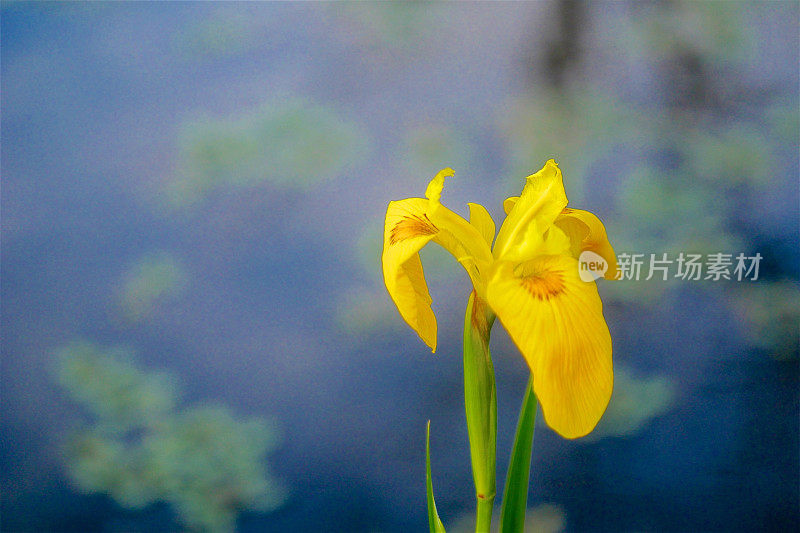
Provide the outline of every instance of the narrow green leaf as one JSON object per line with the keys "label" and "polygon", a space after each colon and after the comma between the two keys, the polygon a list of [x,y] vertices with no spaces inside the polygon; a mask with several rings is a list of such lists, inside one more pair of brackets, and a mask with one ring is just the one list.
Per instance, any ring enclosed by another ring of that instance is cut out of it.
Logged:
{"label": "narrow green leaf", "polygon": [[500,533],[523,533],[527,501],[534,428],[537,409],[537,399],[532,390],[532,375],[527,386],[520,413],[506,479],[502,505]]}
{"label": "narrow green leaf", "polygon": [[428,517],[430,533],[445,533],[445,529],[438,515],[434,499],[432,480],[430,454],[430,422],[428,420],[426,434],[426,480],[427,502]]}

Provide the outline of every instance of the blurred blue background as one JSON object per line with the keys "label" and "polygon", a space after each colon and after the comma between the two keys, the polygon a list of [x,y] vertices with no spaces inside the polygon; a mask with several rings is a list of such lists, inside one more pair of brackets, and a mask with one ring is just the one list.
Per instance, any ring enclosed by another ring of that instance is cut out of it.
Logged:
{"label": "blurred blue background", "polygon": [[[605,418],[590,437],[566,442],[541,424],[536,431],[529,501],[534,531],[786,531],[798,528],[800,237],[797,2],[542,2],[521,3],[2,3],[2,530],[7,531],[414,531],[425,530],[424,427],[431,418],[434,480],[439,511],[450,531],[469,531],[473,506],[461,378],[461,317],[471,285],[455,261],[439,249],[424,250],[423,259],[439,323],[439,348],[434,356],[398,316],[383,287],[379,266],[383,215],[389,200],[422,195],[430,176],[446,165],[457,171],[444,190],[444,203],[463,214],[468,201],[483,203],[500,224],[504,197],[518,193],[523,179],[553,156],[562,168],[571,205],[599,214],[618,253],[761,253],[759,280],[598,282],[615,349],[615,393]],[[492,340],[499,402],[498,474],[501,487],[528,370],[501,326]]]}

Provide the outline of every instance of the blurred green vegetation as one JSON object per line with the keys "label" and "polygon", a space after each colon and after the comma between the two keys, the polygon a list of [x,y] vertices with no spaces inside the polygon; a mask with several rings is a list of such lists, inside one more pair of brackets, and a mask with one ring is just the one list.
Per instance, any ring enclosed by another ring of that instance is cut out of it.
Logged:
{"label": "blurred green vegetation", "polygon": [[738,318],[743,323],[746,340],[753,346],[768,353],[778,360],[797,360],[800,349],[800,287],[794,282],[783,280],[772,283],[754,283],[743,286],[732,295],[732,302]]}
{"label": "blurred green vegetation", "polygon": [[766,109],[765,114],[766,123],[771,133],[775,135],[777,140],[784,143],[794,143],[796,146],[800,132],[800,106],[797,105],[797,101],[787,98],[780,98],[769,104]]}
{"label": "blurred green vegetation", "polygon": [[165,251],[158,251],[145,254],[136,260],[127,272],[123,275],[118,293],[118,300],[127,319],[134,321],[139,321],[151,314],[158,304],[175,297],[184,289],[188,278],[185,268],[173,253]]}
{"label": "blurred green vegetation", "polygon": [[233,187],[254,187],[266,183],[282,189],[305,190],[320,183],[337,177],[363,159],[368,148],[368,138],[359,125],[345,118],[332,108],[299,98],[293,98],[265,105],[241,116],[218,119],[211,118],[199,119],[185,125],[179,136],[178,168],[166,186],[167,199],[175,206],[189,206],[199,202],[215,190]]}
{"label": "blurred green vegetation", "polygon": [[347,2],[327,5],[337,17],[344,17],[351,21],[358,33],[369,40],[374,46],[389,47],[408,52],[419,47],[431,35],[430,28],[442,10],[440,3],[418,0],[396,2]]}
{"label": "blurred green vegetation", "polygon": [[506,180],[508,184],[505,193],[510,196],[519,194],[519,180],[540,169],[547,159],[554,158],[562,169],[566,191],[572,205],[580,208],[592,188],[589,167],[599,159],[611,157],[620,145],[636,145],[640,134],[635,125],[646,120],[640,111],[601,89],[565,88],[543,84],[535,86],[528,95],[513,98],[504,106],[498,120],[498,128],[507,148],[510,165],[510,174]]}
{"label": "blurred green vegetation", "polygon": [[734,0],[726,2],[699,2],[691,0],[678,0],[664,3],[654,2],[642,3],[632,19],[626,19],[627,27],[617,38],[626,38],[627,50],[640,52],[652,58],[668,58],[688,50],[695,50],[704,57],[716,64],[725,64],[750,59],[748,54],[757,48],[753,46],[756,36],[748,21],[748,10],[752,8],[752,3],[745,0]]}
{"label": "blurred green vegetation", "polygon": [[566,531],[566,516],[562,508],[553,504],[545,503],[536,506],[528,510],[524,527],[524,533],[558,533]]}
{"label": "blurred green vegetation", "polygon": [[68,474],[78,488],[85,493],[106,493],[120,505],[130,509],[140,509],[159,501],[170,503],[180,522],[193,531],[234,531],[237,515],[244,510],[269,511],[281,506],[286,492],[266,469],[265,456],[278,446],[278,432],[272,423],[257,417],[242,421],[223,406],[205,405],[181,408],[174,378],[167,373],[142,371],[134,364],[130,350],[104,348],[88,342],[74,342],[56,350],[56,377],[72,401],[80,405],[87,415],[73,432],[64,449]]}
{"label": "blurred green vegetation", "polygon": [[623,367],[617,366],[614,372],[614,387],[612,397],[607,409],[597,426],[593,431],[580,441],[585,442],[592,442],[608,437],[624,437],[633,435],[644,428],[649,421],[667,412],[673,407],[677,397],[676,386],[666,376],[639,377]]}
{"label": "blurred green vegetation", "polygon": [[383,287],[369,287],[365,286],[350,289],[339,296],[339,301],[336,307],[336,313],[335,320],[341,331],[355,338],[367,339],[369,335],[387,331],[396,331],[401,330],[402,322],[395,320],[396,311]]}
{"label": "blurred green vegetation", "polygon": [[[412,176],[419,180],[420,187],[424,187],[427,180],[431,179],[440,169],[447,167],[464,171],[474,167],[471,156],[475,151],[464,135],[445,125],[431,123],[409,128],[405,133],[405,138],[401,144],[399,158],[406,167],[404,171],[408,176]],[[420,196],[425,191],[421,189]]]}

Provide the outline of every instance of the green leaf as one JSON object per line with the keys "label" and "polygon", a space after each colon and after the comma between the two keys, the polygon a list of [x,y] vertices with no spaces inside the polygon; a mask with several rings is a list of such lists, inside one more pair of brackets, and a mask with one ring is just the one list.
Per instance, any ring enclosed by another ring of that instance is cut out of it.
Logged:
{"label": "green leaf", "polygon": [[535,420],[537,409],[537,399],[532,390],[532,375],[527,386],[520,413],[507,475],[502,504],[500,533],[522,533],[524,529],[525,517],[526,512],[532,448]]}
{"label": "green leaf", "polygon": [[436,508],[433,492],[430,455],[430,422],[428,420],[426,434],[426,480],[427,502],[428,517],[430,533],[445,533],[445,529],[442,522],[439,517]]}

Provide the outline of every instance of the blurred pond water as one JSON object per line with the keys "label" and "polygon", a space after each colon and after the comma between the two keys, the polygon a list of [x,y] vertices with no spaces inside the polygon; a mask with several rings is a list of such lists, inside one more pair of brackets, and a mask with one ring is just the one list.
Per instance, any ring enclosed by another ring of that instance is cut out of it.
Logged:
{"label": "blurred pond water", "polygon": [[[2,3],[2,277],[2,428],[2,531],[178,531],[184,529],[253,531],[417,531],[425,529],[424,427],[431,418],[433,467],[439,511],[450,531],[469,531],[473,506],[461,382],[460,328],[470,281],[447,253],[427,249],[422,254],[439,324],[439,348],[434,356],[404,324],[385,293],[378,261],[387,201],[421,195],[430,177],[446,165],[457,171],[444,190],[443,203],[464,214],[467,202],[484,203],[499,224],[503,198],[519,193],[524,178],[553,156],[563,170],[570,206],[592,210],[604,221],[617,253],[644,254],[642,279],[598,283],[614,342],[615,392],[605,417],[590,437],[566,442],[543,425],[537,426],[530,487],[531,531],[790,531],[800,525],[800,360],[800,190],[798,73],[800,12],[797,2],[539,2],[523,3]],[[650,254],[675,260],[681,254],[762,256],[758,279],[689,280],[646,276]],[[499,327],[492,343],[499,390],[498,472],[504,472],[528,368]]]}

